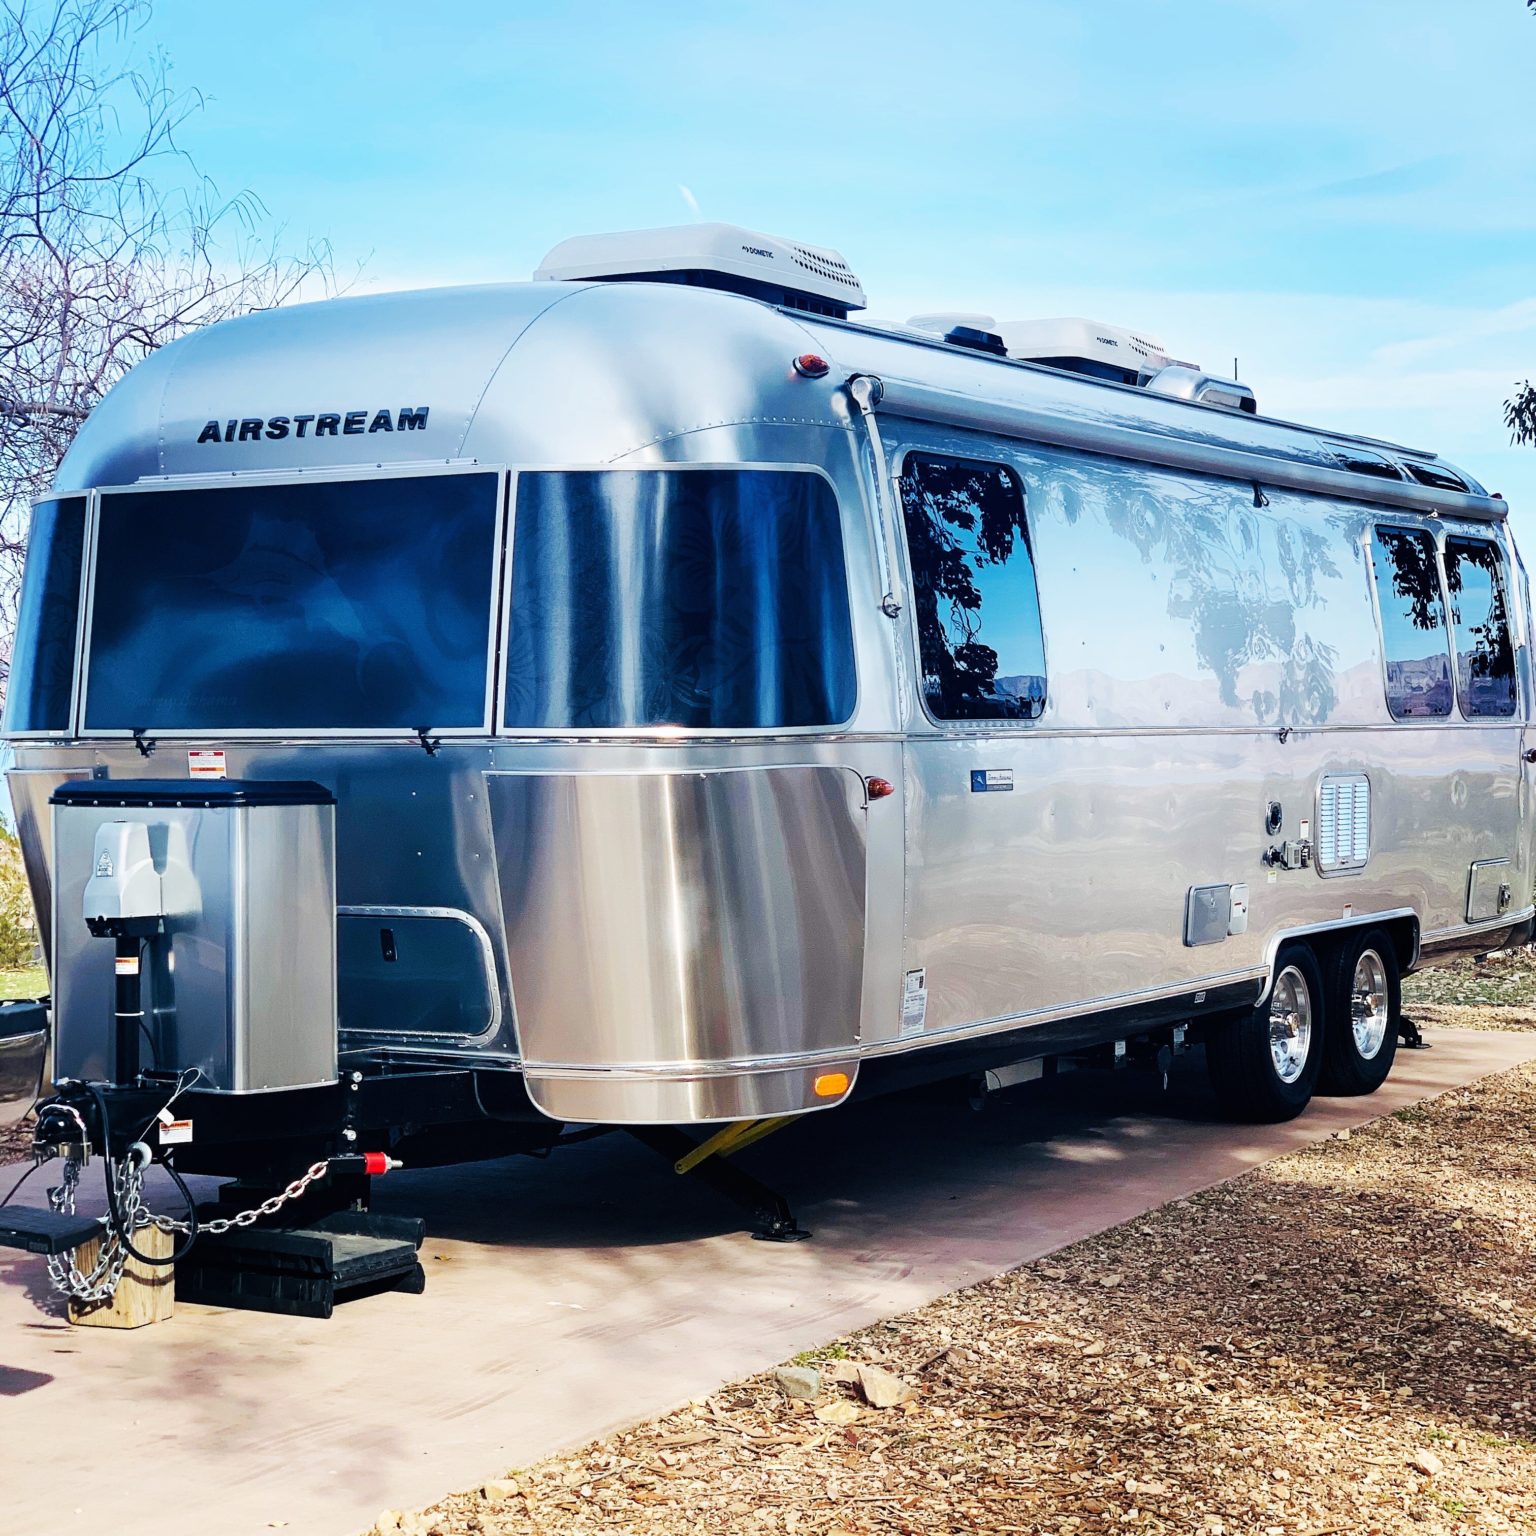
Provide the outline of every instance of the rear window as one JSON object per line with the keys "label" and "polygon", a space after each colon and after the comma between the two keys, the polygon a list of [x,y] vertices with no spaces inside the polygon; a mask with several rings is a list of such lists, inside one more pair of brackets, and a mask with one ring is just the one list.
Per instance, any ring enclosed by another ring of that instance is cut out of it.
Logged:
{"label": "rear window", "polygon": [[71,497],[37,503],[33,512],[6,695],[5,731],[67,733],[71,726],[72,689],[79,613],[79,599],[86,512],[85,497]]}
{"label": "rear window", "polygon": [[741,469],[533,472],[519,475],[514,529],[504,724],[511,729],[614,729],[671,726],[693,729],[771,729],[841,725],[853,714],[856,693],[846,575],[837,502],[827,481],[809,472]]}
{"label": "rear window", "polygon": [[1373,535],[1372,566],[1382,627],[1387,702],[1392,715],[1397,719],[1436,718],[1450,715],[1452,689],[1444,604],[1434,540],[1424,530],[1377,527]]}
{"label": "rear window", "polygon": [[484,728],[498,510],[498,475],[466,474],[102,494],[96,554],[86,698],[86,730],[222,731],[455,729]]}
{"label": "rear window", "polygon": [[1516,714],[1516,680],[1502,562],[1498,547],[1488,540],[1452,537],[1446,541],[1446,576],[1449,589],[1457,659],[1457,695],[1462,714],[1470,718],[1486,716],[1507,717]]}

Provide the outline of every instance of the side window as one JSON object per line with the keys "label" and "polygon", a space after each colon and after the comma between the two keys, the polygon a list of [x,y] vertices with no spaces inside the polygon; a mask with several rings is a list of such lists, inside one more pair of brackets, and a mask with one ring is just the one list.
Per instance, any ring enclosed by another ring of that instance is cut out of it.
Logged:
{"label": "side window", "polygon": [[1515,670],[1501,555],[1496,544],[1484,539],[1452,537],[1446,541],[1446,575],[1449,588],[1457,664],[1457,698],[1462,713],[1469,718],[1482,716],[1509,717],[1516,713]]}
{"label": "side window", "polygon": [[929,712],[936,720],[1032,720],[1043,713],[1046,694],[1044,647],[1035,573],[1021,481],[1012,470],[999,464],[913,453],[905,461],[900,487],[913,581],[924,698]]}
{"label": "side window", "polygon": [[1446,717],[1450,714],[1452,693],[1444,605],[1433,537],[1424,530],[1377,526],[1373,535],[1372,565],[1381,619],[1386,675],[1387,702],[1394,719]]}
{"label": "side window", "polygon": [[33,512],[5,705],[5,730],[18,732],[67,732],[70,727],[82,557],[85,538],[86,500],[83,496],[39,502]]}

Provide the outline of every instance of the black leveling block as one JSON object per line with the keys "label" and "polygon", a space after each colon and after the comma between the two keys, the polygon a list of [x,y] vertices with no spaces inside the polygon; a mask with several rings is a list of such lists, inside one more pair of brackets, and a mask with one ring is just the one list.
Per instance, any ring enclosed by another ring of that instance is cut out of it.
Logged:
{"label": "black leveling block", "polygon": [[203,1233],[176,1271],[176,1299],[201,1304],[320,1318],[329,1318],[337,1301],[390,1290],[419,1294],[425,1290],[425,1275],[417,1256],[426,1231],[422,1219],[344,1211],[317,1218],[301,1228],[245,1227],[217,1235]]}

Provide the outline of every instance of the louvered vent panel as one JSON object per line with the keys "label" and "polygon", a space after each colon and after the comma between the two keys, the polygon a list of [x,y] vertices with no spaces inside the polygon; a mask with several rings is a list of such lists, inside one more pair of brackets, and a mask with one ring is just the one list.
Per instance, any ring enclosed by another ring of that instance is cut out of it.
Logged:
{"label": "louvered vent panel", "polygon": [[1368,860],[1370,847],[1370,782],[1363,774],[1325,777],[1319,789],[1316,847],[1317,866],[1324,871],[1362,868]]}

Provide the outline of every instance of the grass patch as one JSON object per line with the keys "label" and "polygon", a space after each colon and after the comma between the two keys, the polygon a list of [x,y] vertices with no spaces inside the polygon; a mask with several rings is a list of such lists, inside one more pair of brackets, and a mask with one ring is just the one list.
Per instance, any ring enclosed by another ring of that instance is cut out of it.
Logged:
{"label": "grass patch", "polygon": [[49,984],[46,971],[40,967],[21,970],[0,971],[0,1000],[7,1000],[42,997],[49,993]]}

